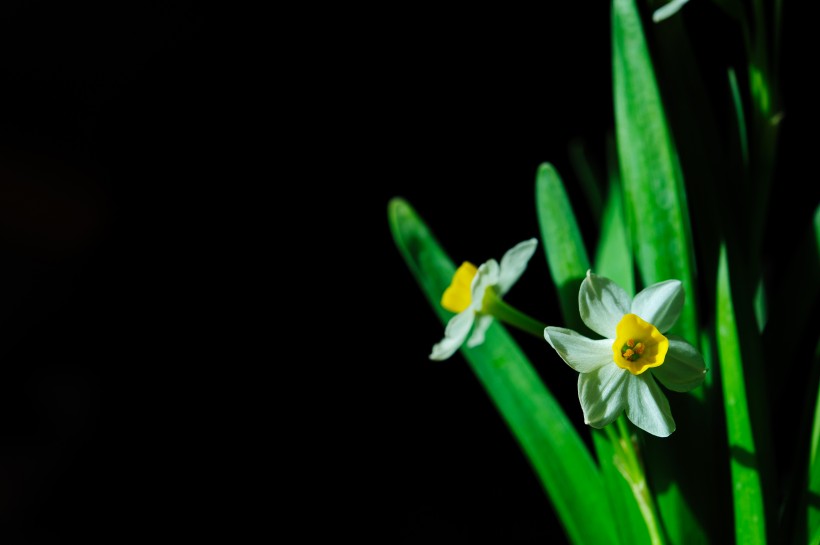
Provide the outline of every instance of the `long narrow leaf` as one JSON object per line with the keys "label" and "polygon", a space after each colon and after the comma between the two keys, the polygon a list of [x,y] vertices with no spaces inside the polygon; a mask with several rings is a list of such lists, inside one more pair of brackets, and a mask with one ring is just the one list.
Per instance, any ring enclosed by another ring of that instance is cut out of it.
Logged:
{"label": "long narrow leaf", "polygon": [[[730,131],[732,137],[728,137],[725,126],[717,121],[712,95],[708,92],[702,76],[703,66],[693,47],[692,40],[700,41],[700,37],[692,35],[683,17],[674,17],[660,24],[652,25],[653,65],[663,102],[663,109],[686,183],[687,202],[696,203],[689,211],[691,222],[696,228],[692,233],[698,248],[698,269],[711,272],[697,281],[698,295],[708,301],[714,300],[713,272],[717,269],[719,239],[715,235],[720,229],[720,219],[725,212],[715,190],[720,187],[725,187],[734,174],[727,159],[736,156],[736,131]],[[709,390],[710,375],[703,393]]]}
{"label": "long narrow leaf", "polygon": [[736,542],[751,545],[766,543],[766,523],[760,475],[748,404],[741,353],[741,347],[736,324],[726,252],[724,247],[721,252],[718,274],[716,318],[717,322],[717,340],[724,397],[728,441],[731,453],[731,470],[734,505]]}
{"label": "long narrow leaf", "polygon": [[632,296],[635,292],[631,242],[623,208],[623,199],[617,167],[614,156],[609,167],[609,190],[603,216],[601,232],[595,258],[595,272],[611,279],[620,285]]}
{"label": "long narrow leaf", "polygon": [[[808,452],[805,458],[805,472],[797,472],[794,481],[791,485],[793,493],[800,494],[799,505],[795,510],[793,505],[785,505],[787,509],[791,507],[796,512],[787,523],[792,523],[787,527],[793,527],[794,537],[793,543],[808,543],[814,545],[820,544],[820,389],[818,389],[818,380],[820,373],[820,339],[818,339],[815,348],[812,371],[808,381],[814,397],[814,409],[809,439],[803,449]],[[801,459],[797,465],[801,464]]]}
{"label": "long narrow leaf", "polygon": [[587,151],[583,142],[579,139],[572,140],[568,147],[568,153],[571,164],[577,178],[585,194],[587,201],[593,219],[598,225],[601,219],[603,208],[603,199],[601,195],[601,184],[597,181],[596,171],[590,161]]}
{"label": "long narrow leaf", "polygon": [[[609,513],[607,498],[598,468],[573,426],[520,349],[502,326],[496,323],[487,331],[485,343],[475,348],[463,348],[462,352],[526,454],[549,496],[571,542],[579,544],[615,543],[617,538],[613,521],[607,516],[597,516],[593,525],[589,523],[591,513]],[[451,315],[439,306],[439,297],[451,280],[455,267],[424,223],[406,201],[394,198],[389,205],[389,221],[396,244],[439,318],[445,323]]]}
{"label": "long narrow leaf", "polygon": [[[578,286],[589,267],[587,255],[574,213],[559,175],[551,165],[545,164],[540,167],[536,181],[536,205],[549,267],[556,286],[568,285],[572,286],[562,301],[562,309],[565,322],[576,328],[583,327],[579,315],[577,298]],[[593,430],[592,435],[605,487],[618,522],[616,526],[622,543],[637,544],[650,542],[648,530],[632,490],[616,465],[614,448],[601,431]],[[624,229],[619,197],[610,187],[610,198],[604,218],[604,233],[601,238],[611,241],[607,245],[626,244],[624,233],[617,232]],[[603,274],[620,272],[614,264],[619,259],[614,257],[606,266],[609,270],[595,271]],[[628,247],[623,245],[621,259],[625,259],[631,272],[631,254]],[[627,285],[631,289],[631,276]]]}
{"label": "long narrow leaf", "polygon": [[[638,270],[645,285],[668,279],[680,279],[686,292],[686,302],[674,331],[696,344],[699,338],[696,316],[693,257],[683,178],[667,123],[635,0],[614,0],[612,12],[612,56],[616,137],[624,196]],[[698,453],[712,451],[709,434],[703,432],[703,423],[711,417],[702,401],[704,395],[702,387],[678,402],[681,410],[674,408],[679,428],[671,438],[661,441],[645,438],[645,459],[653,482],[658,483],[657,502],[666,533],[671,543],[678,545],[708,543],[706,529],[710,525],[713,493],[701,478],[712,473],[708,463],[704,464]]]}
{"label": "long narrow leaf", "polygon": [[647,526],[630,485],[624,477],[617,465],[615,449],[606,434],[600,430],[592,430],[592,436],[594,445],[601,469],[601,473],[610,502],[614,509],[613,514],[618,518],[617,529],[621,542],[625,545],[649,545],[651,540]]}
{"label": "long narrow leaf", "polygon": [[536,208],[547,260],[553,281],[557,289],[562,312],[566,326],[577,331],[588,331],[580,318],[577,293],[589,267],[589,260],[578,225],[562,181],[559,175],[552,165],[545,163],[539,167],[536,179]]}
{"label": "long narrow leaf", "polygon": [[817,504],[817,500],[820,499],[820,457],[818,457],[818,445],[820,445],[820,392],[819,392],[816,400],[810,447],[809,462],[809,473],[808,492],[810,500],[808,503],[808,527],[811,535],[820,533],[820,508]]}
{"label": "long narrow leaf", "polygon": [[633,0],[614,0],[612,25],[613,37],[613,70],[616,132],[622,180],[626,203],[630,207],[636,235],[633,239],[638,267],[646,284],[674,278],[682,282],[687,293],[686,302],[675,331],[693,342],[697,342],[698,332],[696,321],[691,243],[686,202],[681,171],[670,135],[637,9]]}

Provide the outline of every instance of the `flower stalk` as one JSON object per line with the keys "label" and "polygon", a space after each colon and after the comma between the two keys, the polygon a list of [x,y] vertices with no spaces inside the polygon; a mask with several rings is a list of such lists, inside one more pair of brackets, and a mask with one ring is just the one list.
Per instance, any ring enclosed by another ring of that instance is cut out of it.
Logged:
{"label": "flower stalk", "polygon": [[642,516],[646,524],[652,545],[665,545],[657,511],[645,477],[643,467],[638,457],[630,431],[623,415],[616,420],[619,433],[618,435],[611,424],[603,428],[615,450],[615,465],[629,485],[636,500]]}
{"label": "flower stalk", "polygon": [[505,302],[494,289],[488,289],[485,294],[483,304],[483,310],[502,322],[531,334],[538,338],[543,338],[543,333],[546,326],[545,324],[536,320],[521,312]]}

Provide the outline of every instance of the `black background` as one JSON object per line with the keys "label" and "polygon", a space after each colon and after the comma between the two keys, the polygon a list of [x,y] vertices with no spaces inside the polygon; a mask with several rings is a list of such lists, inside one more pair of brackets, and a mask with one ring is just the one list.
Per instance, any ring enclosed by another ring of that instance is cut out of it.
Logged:
{"label": "black background", "polygon": [[[537,164],[550,160],[564,177],[589,243],[595,235],[566,152],[570,140],[579,139],[602,161],[606,134],[612,126],[608,6],[602,2],[563,2],[536,12],[497,8],[454,11],[401,5],[383,13],[347,8],[257,14],[184,2],[70,6],[45,2],[9,2],[0,20],[0,98],[0,316],[2,320],[0,408],[0,532],[7,543],[101,543],[143,541],[161,533],[177,540],[203,536],[232,538],[255,529],[276,536],[285,522],[295,522],[302,537],[324,532],[383,543],[564,542],[563,532],[526,460],[460,355],[440,364],[426,357],[443,332],[391,242],[385,210],[391,196],[404,196],[415,206],[456,261],[497,259],[516,242],[539,235],[532,200]],[[508,300],[544,322],[560,321],[543,254],[538,253]],[[582,427],[573,374],[541,341],[514,333],[575,423]],[[685,18],[728,24],[714,5],[694,2]],[[710,32],[709,41],[733,38]]]}
{"label": "black background", "polygon": [[3,55],[0,127],[0,272],[2,287],[2,361],[0,437],[0,532],[7,543],[112,543],[145,541],[160,532],[173,539],[225,526],[197,521],[224,510],[226,483],[233,476],[219,461],[231,437],[223,427],[230,382],[219,378],[239,359],[224,357],[232,319],[223,300],[233,295],[218,282],[220,263],[230,259],[224,240],[231,198],[217,198],[228,192],[230,158],[237,155],[225,131],[237,97],[231,87],[241,83],[226,61],[224,25],[215,27],[194,3],[84,3],[11,2],[4,4],[0,33]]}

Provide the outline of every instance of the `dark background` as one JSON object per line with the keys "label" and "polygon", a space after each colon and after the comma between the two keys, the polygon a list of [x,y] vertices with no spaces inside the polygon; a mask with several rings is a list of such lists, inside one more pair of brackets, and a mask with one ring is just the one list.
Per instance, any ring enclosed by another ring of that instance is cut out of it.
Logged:
{"label": "dark background", "polygon": [[143,542],[160,532],[172,539],[225,527],[214,518],[209,524],[198,522],[226,509],[226,485],[237,473],[221,461],[233,436],[225,424],[231,382],[223,376],[239,357],[225,358],[226,338],[235,338],[224,300],[233,295],[219,283],[221,264],[232,255],[224,240],[234,196],[227,196],[231,159],[236,156],[226,119],[234,113],[239,80],[226,59],[226,23],[216,26],[194,2],[112,3],[7,2],[2,9],[0,32],[3,66],[0,76],[0,298],[2,375],[0,397],[0,531],[6,543],[104,543]]}
{"label": "dark background", "polygon": [[[376,15],[353,8],[255,14],[185,2],[69,6],[54,2],[7,2],[0,18],[0,98],[0,297],[2,377],[0,391],[0,531],[6,543],[137,543],[161,534],[175,538],[235,536],[255,528],[276,536],[283,522],[294,522],[304,537],[327,531],[382,543],[563,542],[565,538],[529,465],[460,354],[441,364],[426,357],[443,332],[391,242],[386,219],[387,201],[400,194],[417,208],[455,260],[482,262],[539,233],[532,200],[536,166],[550,160],[564,177],[589,243],[595,235],[566,152],[570,140],[579,139],[602,164],[605,138],[612,125],[608,7],[602,2],[563,2],[538,12],[504,9],[460,11],[404,6]],[[537,340],[513,332],[576,424],[583,425],[575,388],[577,377]],[[539,252],[508,300],[544,322],[560,321],[543,254]],[[683,11],[688,20],[726,21],[712,4],[694,2]]]}

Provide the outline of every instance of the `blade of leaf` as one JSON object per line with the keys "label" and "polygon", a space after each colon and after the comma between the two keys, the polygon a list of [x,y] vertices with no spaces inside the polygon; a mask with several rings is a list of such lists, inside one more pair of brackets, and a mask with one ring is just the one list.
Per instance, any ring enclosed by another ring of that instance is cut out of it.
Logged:
{"label": "blade of leaf", "polygon": [[[820,456],[818,456],[818,447],[820,447],[820,391],[818,391],[815,403],[815,409],[810,444],[808,467],[808,485],[806,506],[807,528],[810,536],[812,536],[810,543],[815,544],[820,542]],[[815,362],[819,362],[818,352],[820,352],[820,343],[818,343],[818,348],[815,355]]]}
{"label": "blade of leaf", "polygon": [[732,298],[727,255],[724,247],[721,251],[718,273],[716,318],[717,322],[717,340],[729,445],[731,453],[731,469],[735,519],[735,534],[736,542],[750,545],[766,543],[766,522],[758,462],[752,430],[741,353],[740,341],[736,327],[735,313]]}
{"label": "blade of leaf", "polygon": [[[556,170],[550,164],[543,164],[539,169],[536,181],[536,199],[537,211],[549,267],[555,284],[558,288],[564,319],[571,329],[586,328],[579,316],[577,295],[579,286],[589,267],[587,255],[574,213],[561,179]],[[601,469],[602,478],[618,521],[616,526],[623,543],[649,543],[650,539],[646,524],[630,486],[616,467],[613,446],[602,432],[593,429],[592,436]],[[618,220],[623,231],[623,216],[619,200],[614,204],[610,203],[604,221],[616,225],[609,228],[611,244],[625,243],[625,234],[619,238],[616,232]],[[631,272],[631,252],[622,245],[621,249]],[[569,289],[561,290],[560,286],[570,285]],[[632,289],[631,277],[628,286]]]}
{"label": "blade of leaf", "polygon": [[[614,150],[608,146],[608,160],[609,190],[605,207],[601,233],[595,259],[595,271],[617,282],[631,295],[635,294],[631,246],[629,235],[624,213],[617,162]],[[614,465],[605,463],[607,457],[612,458],[614,453],[610,443],[605,444],[598,434],[594,433],[595,445],[598,455],[602,473],[606,481],[612,502],[617,505],[625,501],[625,495],[634,498],[628,484],[621,477],[620,482],[610,482],[615,479],[610,474],[620,472]],[[634,513],[629,510],[631,516],[619,528],[624,542],[634,542],[645,543],[651,540],[644,521]]]}
{"label": "blade of leaf", "polygon": [[624,213],[622,193],[618,173],[616,160],[613,153],[609,160],[609,189],[603,216],[601,232],[595,258],[595,272],[611,279],[620,285],[631,295],[635,293],[631,243]]}
{"label": "blade of leaf", "polygon": [[748,166],[749,161],[748,140],[748,135],[743,104],[734,68],[729,68],[728,72],[728,76],[732,100],[735,111],[735,116],[738,126],[738,134],[741,156],[744,166]]}
{"label": "blade of leaf", "polygon": [[[639,14],[634,0],[614,0],[612,12],[612,45],[614,104],[617,146],[625,201],[637,266],[645,285],[673,278],[681,281],[687,294],[684,309],[674,331],[696,345],[699,337],[696,317],[693,258],[688,214],[681,170],[666,120]],[[698,388],[674,404],[683,405],[683,410],[674,410],[679,423],[677,432],[666,440],[660,441],[650,437],[645,437],[645,458],[652,479],[658,490],[657,501],[667,536],[673,544],[684,545],[708,542],[705,525],[710,519],[712,493],[709,489],[709,479],[701,480],[705,470],[697,454],[704,449],[711,452],[709,433],[703,434],[702,423],[711,417],[703,403],[704,389]]]}
{"label": "blade of leaf", "polygon": [[820,545],[820,527],[819,527],[815,529],[808,542],[811,545]]}
{"label": "blade of leaf", "polygon": [[633,0],[614,0],[612,24],[613,36],[613,75],[617,142],[625,200],[634,217],[636,259],[644,283],[649,284],[673,278],[681,281],[686,291],[686,302],[675,331],[695,343],[698,337],[695,308],[696,295],[694,290],[691,241],[682,175],[668,128],[638,12]]}
{"label": "blade of leaf", "polygon": [[577,178],[585,194],[591,213],[593,219],[596,223],[600,221],[602,215],[603,205],[603,201],[599,182],[589,158],[583,142],[579,139],[573,139],[568,146],[568,153],[571,164]]}
{"label": "blade of leaf", "polygon": [[[716,119],[713,93],[708,93],[702,73],[704,67],[692,44],[693,40],[702,41],[699,36],[691,36],[683,17],[674,17],[661,24],[650,26],[654,72],[663,102],[663,113],[675,144],[673,152],[677,157],[676,166],[680,165],[685,180],[686,200],[697,204],[689,210],[685,221],[696,227],[692,233],[698,249],[698,269],[711,272],[697,279],[698,295],[709,302],[714,300],[714,275],[710,273],[716,270],[719,251],[719,239],[713,235],[721,228],[721,219],[729,216],[728,211],[736,212],[739,207],[733,206],[737,201],[721,201],[716,195],[716,188],[727,187],[727,181],[738,177],[729,159],[739,156],[738,133]],[[711,376],[707,375],[704,391],[708,395]],[[744,194],[742,188],[736,188],[734,195]],[[696,295],[690,292],[687,297]]]}
{"label": "blade of leaf", "polygon": [[592,430],[593,443],[595,448],[606,490],[618,521],[616,527],[622,543],[632,545],[651,545],[651,539],[635,497],[629,485],[615,463],[615,448],[602,430]]}
{"label": "blade of leaf", "polygon": [[589,269],[589,260],[574,213],[560,176],[551,164],[545,163],[538,168],[536,180],[536,209],[547,260],[553,281],[556,287],[566,327],[584,333],[590,332],[580,319],[578,296],[580,285]]}
{"label": "blade of leaf", "polygon": [[[573,426],[520,349],[502,326],[495,322],[487,332],[485,343],[475,348],[462,348],[462,353],[479,379],[525,453],[548,494],[571,541],[578,544],[617,543],[614,521],[606,515],[596,516],[596,524],[589,524],[589,513],[609,513],[608,501],[598,468]],[[445,323],[452,315],[439,306],[439,297],[451,280],[455,267],[427,227],[408,203],[401,199],[393,199],[388,207],[391,230],[398,248],[439,318]]]}

